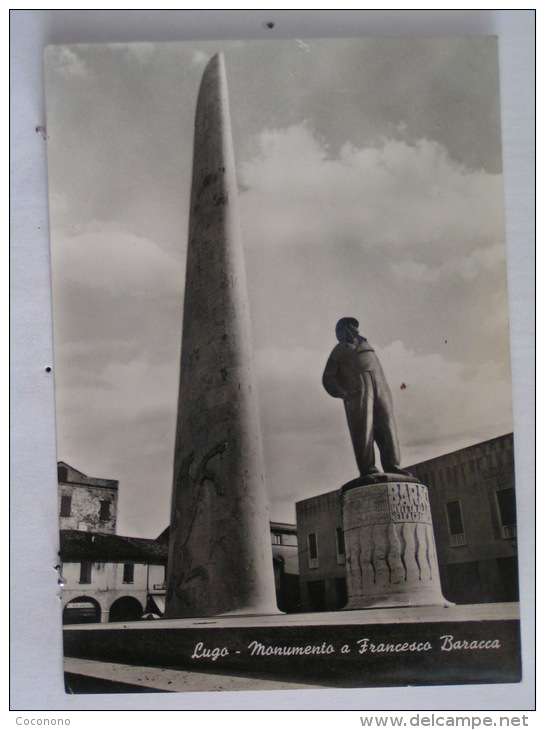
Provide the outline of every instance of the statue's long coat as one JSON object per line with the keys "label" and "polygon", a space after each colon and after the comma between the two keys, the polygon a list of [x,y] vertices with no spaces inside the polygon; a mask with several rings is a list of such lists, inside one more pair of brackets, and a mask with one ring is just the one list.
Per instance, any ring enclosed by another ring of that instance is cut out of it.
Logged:
{"label": "statue's long coat", "polygon": [[400,462],[400,453],[393,411],[392,396],[380,363],[372,347],[365,338],[358,336],[359,344],[341,342],[333,350],[328,360],[323,376],[323,386],[331,396],[343,399],[351,437],[360,474],[365,475],[375,470],[374,441],[376,442],[380,452],[382,467],[385,472],[396,471]]}

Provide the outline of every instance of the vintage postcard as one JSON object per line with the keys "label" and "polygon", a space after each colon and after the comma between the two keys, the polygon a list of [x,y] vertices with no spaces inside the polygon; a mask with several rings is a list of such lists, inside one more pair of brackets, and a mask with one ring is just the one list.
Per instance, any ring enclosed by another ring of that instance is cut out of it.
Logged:
{"label": "vintage postcard", "polygon": [[491,37],[413,38],[49,46],[45,58],[58,459],[58,493],[66,692],[153,692],[509,683],[521,678],[515,472],[508,331],[497,40]]}

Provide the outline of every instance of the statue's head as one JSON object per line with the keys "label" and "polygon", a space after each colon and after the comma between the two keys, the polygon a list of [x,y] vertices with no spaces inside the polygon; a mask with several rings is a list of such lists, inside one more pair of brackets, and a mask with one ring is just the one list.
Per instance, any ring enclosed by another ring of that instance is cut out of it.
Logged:
{"label": "statue's head", "polygon": [[340,319],[337,323],[335,330],[338,341],[342,343],[345,342],[351,342],[358,334],[359,322],[355,318],[349,317],[345,317]]}

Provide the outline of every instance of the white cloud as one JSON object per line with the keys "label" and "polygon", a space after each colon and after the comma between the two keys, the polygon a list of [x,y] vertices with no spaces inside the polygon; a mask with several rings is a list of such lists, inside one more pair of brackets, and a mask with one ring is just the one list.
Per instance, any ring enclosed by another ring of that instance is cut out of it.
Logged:
{"label": "white cloud", "polygon": [[125,230],[117,230],[111,226],[95,223],[82,230],[75,228],[69,233],[57,229],[55,244],[52,254],[53,259],[54,283],[57,279],[62,285],[69,284],[105,290],[117,294],[128,293],[132,296],[163,296],[173,293],[178,294],[183,286],[183,262],[161,248],[157,242],[139,236]]}
{"label": "white cloud", "polygon": [[473,368],[460,361],[449,360],[436,353],[418,354],[398,340],[382,350],[377,349],[393,394],[400,441],[406,444],[405,462],[415,461],[440,455],[440,444],[448,445],[448,451],[457,448],[452,445],[461,441],[465,444],[492,437],[511,430],[511,391],[510,382],[499,363],[489,361]]}
{"label": "white cloud", "polygon": [[400,262],[395,262],[392,266],[392,273],[397,278],[404,278],[419,283],[426,283],[439,282],[448,278],[460,278],[466,281],[473,281],[485,272],[500,267],[505,267],[505,245],[501,243],[493,243],[492,245],[471,251],[466,255],[453,253],[437,265],[429,264],[407,259]]}
{"label": "white cloud", "polygon": [[268,381],[276,379],[282,380],[286,378],[305,379],[315,380],[316,373],[321,375],[320,359],[324,354],[310,348],[297,347],[291,350],[285,350],[278,348],[265,348],[257,350],[255,354],[256,364],[264,380]]}
{"label": "white cloud", "polygon": [[357,240],[363,251],[386,242],[400,253],[419,247],[432,248],[440,241],[442,246],[459,246],[460,242],[471,249],[503,239],[502,194],[502,176],[468,170],[450,159],[444,147],[434,141],[422,140],[413,145],[397,140],[385,139],[380,147],[359,149],[348,142],[334,158],[307,124],[298,124],[286,129],[267,129],[259,137],[259,155],[240,164],[240,178],[245,191],[240,198],[247,246],[293,245],[309,239],[317,243],[343,239]]}
{"label": "white cloud", "polygon": [[195,66],[204,66],[207,64],[211,57],[210,53],[205,52],[200,49],[197,49],[193,51],[191,58],[191,63]]}
{"label": "white cloud", "polygon": [[101,372],[101,382],[96,384],[67,386],[57,387],[56,397],[58,410],[64,414],[72,413],[74,418],[85,419],[85,413],[92,413],[94,418],[103,424],[116,422],[133,423],[140,417],[145,417],[146,412],[152,412],[158,409],[166,409],[174,412],[177,398],[178,368],[171,362],[160,365],[150,362],[143,355],[124,363],[115,361],[108,362]]}

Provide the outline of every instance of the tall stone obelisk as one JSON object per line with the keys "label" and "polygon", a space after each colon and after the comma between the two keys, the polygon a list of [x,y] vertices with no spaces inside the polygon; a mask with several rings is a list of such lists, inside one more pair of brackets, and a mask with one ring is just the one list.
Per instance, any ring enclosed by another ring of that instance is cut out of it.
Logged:
{"label": "tall stone obelisk", "polygon": [[225,69],[221,53],[211,59],[202,78],[196,111],[192,186],[183,324],[180,381],[172,501],[165,618],[231,613],[277,613],[269,522],[245,272],[238,213],[236,180]]}

